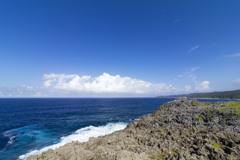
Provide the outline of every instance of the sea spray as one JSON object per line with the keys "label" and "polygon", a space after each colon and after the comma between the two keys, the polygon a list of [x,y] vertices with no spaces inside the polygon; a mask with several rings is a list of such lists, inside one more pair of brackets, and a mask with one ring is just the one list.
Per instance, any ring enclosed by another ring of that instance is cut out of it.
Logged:
{"label": "sea spray", "polygon": [[121,130],[125,128],[127,124],[128,123],[124,123],[120,122],[118,123],[108,123],[107,125],[103,126],[97,126],[99,127],[91,126],[85,127],[78,130],[72,134],[68,136],[64,137],[62,137],[59,143],[48,146],[43,148],[39,150],[34,150],[27,153],[23,155],[19,156],[19,158],[20,160],[24,160],[28,157],[32,155],[36,155],[48,150],[49,149],[53,149],[53,150],[73,141],[86,142],[87,142],[90,137],[94,137],[103,136],[109,134],[113,133],[112,132]]}

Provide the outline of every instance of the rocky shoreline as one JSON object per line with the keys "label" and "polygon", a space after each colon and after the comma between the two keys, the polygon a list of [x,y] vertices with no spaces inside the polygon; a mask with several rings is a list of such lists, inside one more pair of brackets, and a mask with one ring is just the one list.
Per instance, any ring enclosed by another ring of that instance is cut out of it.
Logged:
{"label": "rocky shoreline", "polygon": [[213,160],[226,159],[240,159],[240,102],[218,102],[214,103],[204,102],[200,102],[196,100],[187,100],[187,98],[181,98],[164,104],[150,115],[146,115],[130,124],[123,131],[118,131],[106,136],[95,138],[90,138],[88,142],[84,143],[74,142],[65,145],[55,150],[49,150],[39,155],[27,157],[27,160],[153,160],[168,159],[173,160],[181,159],[202,160],[209,159]]}

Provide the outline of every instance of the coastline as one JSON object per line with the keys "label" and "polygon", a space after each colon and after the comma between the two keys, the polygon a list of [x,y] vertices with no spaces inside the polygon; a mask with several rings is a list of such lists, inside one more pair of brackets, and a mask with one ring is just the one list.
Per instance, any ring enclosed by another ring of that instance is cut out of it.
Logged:
{"label": "coastline", "polygon": [[222,98],[188,98],[191,99],[219,99],[233,101],[240,101],[240,99],[236,99]]}
{"label": "coastline", "polygon": [[[130,124],[123,130],[112,133],[112,134],[96,138],[90,138],[88,142],[82,143],[75,141],[54,150],[49,150],[39,155],[33,156],[29,156],[27,160],[46,159],[81,159],[85,160],[92,159],[135,159],[174,159],[213,159],[232,159],[240,158],[237,153],[240,153],[240,147],[238,147],[240,142],[240,131],[239,102],[217,102],[213,103],[207,102],[200,102],[196,100],[188,100],[185,98],[181,98],[164,104],[150,115],[146,115]],[[226,107],[236,105],[234,110],[230,111]]]}
{"label": "coastline", "polygon": [[[209,99],[213,99],[214,101],[214,99],[218,100],[222,100],[235,101],[240,101],[240,99],[236,99],[222,98],[194,98],[188,97],[188,99],[196,99],[194,100],[201,99],[199,100],[204,99],[202,100]],[[177,99],[182,97],[155,97],[158,98],[176,98]]]}

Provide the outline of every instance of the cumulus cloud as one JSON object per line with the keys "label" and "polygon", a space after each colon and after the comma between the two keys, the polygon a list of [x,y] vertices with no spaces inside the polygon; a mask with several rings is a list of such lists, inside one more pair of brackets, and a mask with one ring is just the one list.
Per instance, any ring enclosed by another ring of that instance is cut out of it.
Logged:
{"label": "cumulus cloud", "polygon": [[66,74],[43,74],[43,86],[41,87],[28,86],[14,87],[11,88],[7,87],[0,87],[0,96],[5,97],[142,97],[151,96],[166,95],[187,93],[199,91],[206,91],[209,87],[209,81],[204,81],[200,84],[196,86],[185,85],[184,87],[178,88],[171,84],[161,83],[155,83],[149,82],[142,80],[129,77],[123,77],[119,75],[111,75],[107,73],[104,73],[98,76],[94,77],[88,75]]}
{"label": "cumulus cloud", "polygon": [[237,80],[233,80],[233,82],[236,86],[240,86],[240,79],[235,79]]}
{"label": "cumulus cloud", "polygon": [[208,81],[203,81],[199,83],[196,85],[196,86],[195,90],[201,92],[209,91],[210,89],[209,84],[210,86],[210,82]]}
{"label": "cumulus cloud", "polygon": [[61,91],[67,93],[77,93],[75,94],[83,93],[86,95],[108,95],[112,96],[116,95],[120,96],[136,95],[136,96],[143,95],[159,95],[187,93],[195,91],[205,91],[209,90],[209,81],[204,81],[196,86],[196,90],[192,87],[189,84],[182,88],[175,88],[172,84],[160,83],[153,83],[129,77],[123,77],[119,75],[111,75],[107,73],[103,73],[103,74],[96,77],[93,77],[85,75],[81,76],[76,74],[69,75],[63,74],[55,74],[45,74],[43,80],[44,78],[44,86],[52,90],[56,90]]}
{"label": "cumulus cloud", "polygon": [[62,74],[45,74],[44,77],[44,86],[49,88],[53,88],[67,91],[80,92],[102,93],[123,93],[142,94],[159,91],[165,91],[170,89],[174,90],[175,89],[171,86],[167,86],[166,84],[162,83],[155,84],[145,81],[128,77],[122,77],[119,75],[113,76],[107,73],[103,73],[103,74],[97,77],[85,76],[81,76],[74,74],[70,75]]}
{"label": "cumulus cloud", "polygon": [[188,53],[190,53],[199,48],[200,46],[201,45],[196,45],[192,47],[188,50]]}

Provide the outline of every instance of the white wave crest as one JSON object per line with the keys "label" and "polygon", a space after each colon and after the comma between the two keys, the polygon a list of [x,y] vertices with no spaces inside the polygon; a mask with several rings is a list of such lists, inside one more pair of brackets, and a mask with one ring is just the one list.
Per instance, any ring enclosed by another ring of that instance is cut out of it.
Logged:
{"label": "white wave crest", "polygon": [[27,153],[23,155],[19,156],[19,158],[20,160],[24,160],[28,157],[32,155],[36,155],[48,150],[49,149],[53,149],[53,150],[73,141],[86,142],[87,142],[90,137],[94,137],[103,136],[109,134],[110,134],[115,131],[121,130],[125,128],[127,124],[125,123],[110,123],[104,126],[97,126],[99,127],[90,126],[77,130],[77,131],[70,135],[65,137],[61,137],[61,139],[59,143],[45,147],[39,150],[34,150]]}

